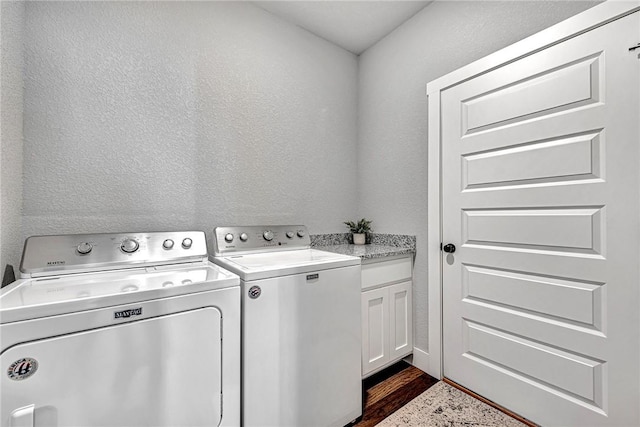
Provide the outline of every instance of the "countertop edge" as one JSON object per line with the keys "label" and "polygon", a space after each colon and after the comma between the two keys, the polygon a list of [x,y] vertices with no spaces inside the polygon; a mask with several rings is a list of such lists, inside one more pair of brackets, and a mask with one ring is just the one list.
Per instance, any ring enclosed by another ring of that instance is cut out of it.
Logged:
{"label": "countertop edge", "polygon": [[353,256],[361,258],[361,260],[385,258],[394,256],[415,254],[416,252],[414,248],[408,247],[400,247],[372,244],[361,245],[347,244],[340,244],[336,245],[313,246],[313,249],[334,253]]}

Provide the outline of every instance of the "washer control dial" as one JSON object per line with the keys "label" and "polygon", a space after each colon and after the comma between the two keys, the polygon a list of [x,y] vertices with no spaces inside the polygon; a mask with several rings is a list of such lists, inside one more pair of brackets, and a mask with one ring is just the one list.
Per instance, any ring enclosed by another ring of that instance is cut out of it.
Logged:
{"label": "washer control dial", "polygon": [[227,233],[225,236],[225,241],[229,243],[231,243],[233,241],[234,237],[235,236],[231,233]]}
{"label": "washer control dial", "polygon": [[162,245],[164,249],[168,250],[173,248],[174,244],[174,241],[171,239],[166,239],[165,241],[164,239],[163,245]]}
{"label": "washer control dial", "polygon": [[301,229],[297,231],[297,236],[301,238],[303,238],[305,235],[305,231]]}
{"label": "washer control dial", "polygon": [[290,239],[294,237],[294,232],[292,231],[287,231],[286,233],[286,237]]}
{"label": "washer control dial", "polygon": [[184,238],[182,242],[182,246],[184,249],[188,249],[191,248],[193,241],[192,243],[192,239],[188,238]]}
{"label": "washer control dial", "polygon": [[245,242],[248,240],[248,236],[247,233],[241,233],[239,237],[241,241]]}
{"label": "washer control dial", "polygon": [[270,241],[273,240],[274,236],[274,234],[272,231],[268,230],[263,232],[263,237],[266,241]]}
{"label": "washer control dial", "polygon": [[83,255],[88,254],[92,251],[93,247],[92,243],[87,242],[83,242],[78,245],[76,249],[79,254]]}
{"label": "washer control dial", "polygon": [[128,253],[132,253],[138,250],[139,248],[139,243],[135,239],[127,238],[122,242],[120,247],[123,252]]}

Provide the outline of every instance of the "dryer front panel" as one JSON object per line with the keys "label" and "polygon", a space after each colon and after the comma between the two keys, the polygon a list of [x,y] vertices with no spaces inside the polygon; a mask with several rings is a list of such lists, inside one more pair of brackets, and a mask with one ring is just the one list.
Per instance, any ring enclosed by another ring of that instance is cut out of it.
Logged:
{"label": "dryer front panel", "polygon": [[206,307],[136,321],[22,343],[7,349],[0,357],[2,370],[0,406],[2,413],[2,425],[107,426],[217,426],[221,421],[222,373],[221,312],[215,307]]}

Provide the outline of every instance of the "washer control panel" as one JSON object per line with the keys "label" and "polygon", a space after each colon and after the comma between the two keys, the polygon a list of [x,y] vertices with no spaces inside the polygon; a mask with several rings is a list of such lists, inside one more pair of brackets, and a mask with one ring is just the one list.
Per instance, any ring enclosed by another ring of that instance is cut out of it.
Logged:
{"label": "washer control panel", "polygon": [[260,252],[282,250],[310,248],[310,238],[306,226],[300,225],[272,225],[270,226],[248,226],[216,227],[213,232],[213,238],[214,254],[217,256],[230,253],[243,252]]}
{"label": "washer control panel", "polygon": [[59,274],[107,270],[201,261],[208,259],[205,233],[201,231],[185,231],[183,232],[153,232],[40,236],[29,237],[25,243],[20,269],[21,277],[35,277]]}

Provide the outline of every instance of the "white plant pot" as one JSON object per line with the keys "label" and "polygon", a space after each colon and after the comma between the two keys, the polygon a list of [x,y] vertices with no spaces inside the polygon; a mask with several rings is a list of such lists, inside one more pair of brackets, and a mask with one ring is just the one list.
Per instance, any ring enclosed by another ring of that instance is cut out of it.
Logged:
{"label": "white plant pot", "polygon": [[366,240],[366,234],[364,233],[353,233],[353,240],[354,244],[359,245],[364,245]]}

